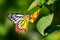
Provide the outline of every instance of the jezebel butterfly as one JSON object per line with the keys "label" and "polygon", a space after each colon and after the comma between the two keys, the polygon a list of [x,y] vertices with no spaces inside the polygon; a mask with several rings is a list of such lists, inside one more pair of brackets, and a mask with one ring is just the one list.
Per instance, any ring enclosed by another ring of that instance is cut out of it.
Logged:
{"label": "jezebel butterfly", "polygon": [[16,29],[15,30],[20,33],[25,33],[26,32],[28,28],[28,24],[29,22],[34,23],[32,22],[36,21],[37,18],[39,14],[39,10],[30,15],[26,15],[16,14],[9,14],[8,17],[12,22],[16,24]]}

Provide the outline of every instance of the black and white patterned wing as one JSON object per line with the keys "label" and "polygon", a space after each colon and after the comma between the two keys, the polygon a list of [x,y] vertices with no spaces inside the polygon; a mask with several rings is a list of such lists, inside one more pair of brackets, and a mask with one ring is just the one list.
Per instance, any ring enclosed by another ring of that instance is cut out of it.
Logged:
{"label": "black and white patterned wing", "polygon": [[8,16],[9,20],[10,20],[15,23],[16,23],[25,15],[15,14],[9,14]]}

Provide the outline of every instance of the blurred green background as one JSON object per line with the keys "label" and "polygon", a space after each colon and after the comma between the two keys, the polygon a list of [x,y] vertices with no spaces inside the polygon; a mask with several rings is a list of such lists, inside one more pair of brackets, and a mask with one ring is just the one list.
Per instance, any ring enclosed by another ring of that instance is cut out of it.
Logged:
{"label": "blurred green background", "polygon": [[[43,36],[39,33],[39,31],[37,30],[37,28],[36,28],[36,22],[33,23],[30,23],[28,24],[28,31],[25,33],[22,34],[21,33],[18,33],[15,31],[15,24],[8,19],[7,15],[11,13],[20,13],[20,14],[26,14],[27,13],[27,14],[30,14],[27,12],[27,9],[29,9],[30,5],[34,2],[34,0],[0,0],[0,40],[42,40]],[[50,13],[51,10],[51,13],[54,13],[54,18],[53,19],[52,25],[60,25],[60,0],[56,0],[56,3],[55,0],[41,0],[39,1],[40,2],[39,7],[42,5],[44,5],[41,7],[41,15],[42,17]],[[60,34],[60,31],[51,34],[51,35],[49,35],[44,40],[49,40],[51,36],[53,37],[51,38],[52,40],[54,40],[54,39],[52,39],[52,38],[54,38],[54,36],[57,36],[56,33]],[[36,9],[35,8],[31,10],[36,10],[38,7]],[[49,30],[46,30],[47,32],[50,33],[48,32]],[[32,13],[33,11],[29,12]],[[59,37],[58,38],[60,37],[60,35],[58,35]],[[45,2],[45,1],[47,1]],[[43,23],[44,24],[44,22]],[[59,27],[60,28],[60,26]],[[43,28],[45,28],[43,27]],[[38,0],[37,1],[38,1]],[[47,2],[47,3],[46,2]],[[55,2],[55,3],[54,3]],[[46,3],[46,4],[45,3]],[[31,7],[32,8],[32,7]],[[38,21],[38,20],[37,20]],[[54,28],[54,27],[53,27]],[[49,28],[48,28],[49,29]],[[43,30],[44,31],[44,30]],[[58,32],[59,32],[59,33]],[[55,35],[54,34],[55,34]],[[52,35],[53,35],[53,36]],[[58,39],[59,40],[59,39]]]}
{"label": "blurred green background", "polygon": [[[40,35],[39,31],[38,33],[34,25],[35,23],[31,23],[28,25],[29,26],[29,30],[25,33],[22,34],[21,33],[18,33],[15,31],[15,24],[9,20],[7,16],[8,14],[10,14],[10,13],[20,13],[20,14],[23,14],[26,13],[26,10],[29,8],[30,5],[34,0],[0,0],[0,40],[40,40],[42,38],[42,35]],[[41,36],[41,37],[40,37]]]}

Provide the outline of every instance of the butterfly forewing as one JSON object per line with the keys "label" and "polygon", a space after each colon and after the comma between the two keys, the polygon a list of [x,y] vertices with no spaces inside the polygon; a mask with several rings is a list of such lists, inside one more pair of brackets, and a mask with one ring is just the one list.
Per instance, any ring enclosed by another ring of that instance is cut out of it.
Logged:
{"label": "butterfly forewing", "polygon": [[12,22],[16,23],[25,15],[15,14],[9,14],[8,17]]}

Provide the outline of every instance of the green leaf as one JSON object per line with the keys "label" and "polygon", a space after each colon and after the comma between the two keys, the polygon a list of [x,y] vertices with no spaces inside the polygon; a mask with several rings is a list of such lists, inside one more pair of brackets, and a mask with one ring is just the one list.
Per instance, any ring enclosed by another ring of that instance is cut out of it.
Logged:
{"label": "green leaf", "polygon": [[33,1],[33,2],[30,6],[27,11],[28,11],[35,7],[34,4],[35,3],[37,3],[38,6],[40,6],[44,4],[45,2],[45,0],[37,0]]}
{"label": "green leaf", "polygon": [[43,35],[44,35],[44,31],[52,22],[53,18],[53,14],[49,14],[49,15],[43,17],[39,19],[39,21],[37,23],[37,28],[39,32]]}
{"label": "green leaf", "polygon": [[43,6],[42,7],[40,10],[41,15],[46,15],[50,13],[50,11],[47,7]]}
{"label": "green leaf", "polygon": [[49,27],[45,29],[44,33],[48,35],[49,34],[57,30],[60,30],[60,26],[58,25],[50,25]]}
{"label": "green leaf", "polygon": [[48,0],[47,4],[49,5],[54,3],[56,0]]}
{"label": "green leaf", "polygon": [[58,27],[60,27],[60,25],[55,25]]}
{"label": "green leaf", "polygon": [[29,14],[31,14],[38,10],[39,9],[40,11],[40,8],[39,7],[36,7],[32,8],[29,12],[28,10]]}
{"label": "green leaf", "polygon": [[60,30],[58,30],[46,36],[43,40],[60,40]]}

